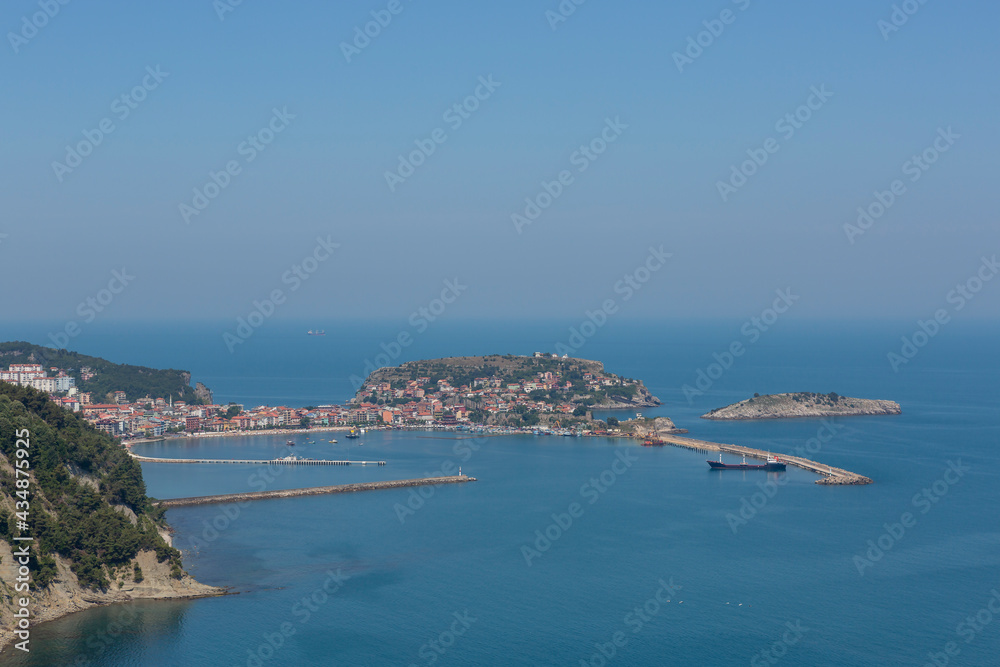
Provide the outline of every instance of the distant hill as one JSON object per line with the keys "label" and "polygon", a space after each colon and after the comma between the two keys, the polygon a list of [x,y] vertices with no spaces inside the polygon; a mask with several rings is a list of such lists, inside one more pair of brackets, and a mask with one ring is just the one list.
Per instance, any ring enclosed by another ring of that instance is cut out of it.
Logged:
{"label": "distant hill", "polygon": [[[11,364],[26,363],[40,363],[46,370],[53,366],[67,370],[67,374],[75,378],[77,387],[83,392],[91,392],[95,402],[103,402],[108,399],[108,394],[115,391],[125,391],[129,401],[145,397],[181,400],[191,404],[206,404],[212,402],[211,393],[199,383],[198,390],[190,386],[190,372],[172,369],[164,370],[111,362],[104,359],[65,350],[58,350],[21,341],[0,343],[0,367],[5,368]],[[87,381],[82,380],[80,369],[88,366],[96,375]]]}
{"label": "distant hill", "polygon": [[[0,620],[0,646],[12,637],[14,600],[26,594],[17,591],[17,564],[11,552],[22,544],[13,538],[26,533],[32,537],[30,567],[33,621],[41,621],[99,604],[142,598],[184,597],[217,594],[222,591],[197,583],[182,571],[181,554],[167,543],[163,511],[154,509],[147,495],[140,466],[110,436],[98,431],[76,414],[57,406],[45,393],[0,382]],[[17,473],[17,468],[29,470],[29,477]],[[28,452],[26,458],[17,454],[20,449]],[[18,462],[28,460],[27,468]]]}
{"label": "distant hill", "polygon": [[808,392],[798,392],[757,396],[720,408],[716,408],[700,417],[711,420],[746,420],[784,418],[857,416],[864,415],[897,415],[902,413],[899,404],[893,401],[844,397],[835,393],[823,394]]}

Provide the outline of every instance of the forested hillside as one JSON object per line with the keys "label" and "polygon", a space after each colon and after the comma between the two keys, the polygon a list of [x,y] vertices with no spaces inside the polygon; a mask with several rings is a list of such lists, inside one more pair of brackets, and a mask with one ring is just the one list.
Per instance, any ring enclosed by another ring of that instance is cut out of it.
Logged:
{"label": "forested hillside", "polygon": [[[66,369],[68,374],[75,378],[77,387],[83,392],[91,392],[95,402],[104,402],[110,392],[125,391],[129,400],[146,397],[182,400],[190,404],[200,404],[204,402],[190,385],[190,372],[172,369],[163,370],[125,364],[117,364],[104,359],[65,350],[58,350],[21,341],[0,343],[0,366],[5,368],[11,364],[26,363],[41,363],[44,368],[55,367]],[[94,372],[94,377],[86,381],[81,380],[80,368],[88,367]]]}
{"label": "forested hillside", "polygon": [[[56,575],[55,554],[67,559],[81,586],[93,589],[106,589],[118,570],[128,565],[128,577],[142,576],[132,571],[131,561],[142,549],[156,552],[159,562],[170,562],[174,577],[182,577],[180,553],[166,544],[157,529],[163,523],[162,513],[154,510],[147,495],[140,467],[112,438],[98,431],[75,414],[53,404],[44,393],[0,382],[0,511],[0,539],[12,544],[16,529],[16,501],[28,499],[27,533],[34,536],[38,557],[32,557],[31,570],[35,589],[46,588]],[[18,431],[28,434],[28,468],[31,474],[30,494],[24,494],[24,478],[15,476]]]}

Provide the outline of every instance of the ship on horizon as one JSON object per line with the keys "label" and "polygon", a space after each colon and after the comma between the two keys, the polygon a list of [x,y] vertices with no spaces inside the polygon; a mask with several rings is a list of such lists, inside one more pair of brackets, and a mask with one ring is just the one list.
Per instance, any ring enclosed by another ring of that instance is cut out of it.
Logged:
{"label": "ship on horizon", "polygon": [[731,464],[723,463],[721,452],[719,456],[719,461],[708,460],[707,462],[713,470],[733,469],[738,470],[753,470],[782,471],[786,471],[786,464],[782,462],[776,457],[768,455],[765,464],[747,464],[745,454],[741,463],[737,464]]}
{"label": "ship on horizon", "polygon": [[326,335],[325,330],[309,330],[308,332],[307,330],[307,335],[318,336],[324,336]]}

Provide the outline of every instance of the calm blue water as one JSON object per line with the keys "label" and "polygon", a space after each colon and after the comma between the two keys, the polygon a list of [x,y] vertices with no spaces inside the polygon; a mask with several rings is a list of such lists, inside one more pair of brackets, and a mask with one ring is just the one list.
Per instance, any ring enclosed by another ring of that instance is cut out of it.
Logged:
{"label": "calm blue water", "polygon": [[[610,371],[643,379],[666,404],[644,414],[669,416],[696,437],[791,452],[826,431],[814,420],[720,423],[697,419],[707,410],[756,393],[807,390],[898,400],[903,416],[842,419],[813,458],[873,477],[868,487],[816,487],[813,475],[792,468],[785,477],[707,471],[704,454],[668,447],[656,450],[610,440],[524,436],[449,441],[430,433],[371,433],[357,443],[330,444],[320,433],[297,453],[314,458],[387,459],[385,468],[290,468],[266,481],[254,466],[143,466],[150,494],[161,498],[411,477],[436,472],[450,460],[480,481],[435,489],[422,503],[408,490],[257,502],[239,510],[224,506],[172,509],[167,514],[189,571],[202,582],[233,587],[238,596],[182,602],[146,602],[84,612],[35,628],[32,655],[9,660],[18,665],[72,664],[77,658],[101,665],[493,665],[600,665],[598,644],[620,665],[705,665],[770,664],[759,652],[774,649],[774,662],[790,665],[922,665],[952,641],[959,652],[950,665],[990,665],[1000,653],[1000,624],[984,611],[974,627],[958,625],[984,608],[1000,582],[1000,525],[996,513],[1000,475],[996,327],[950,325],[897,374],[884,358],[911,325],[836,326],[787,323],[764,336],[689,405],[680,388],[740,336],[738,322],[694,325],[619,323],[590,339],[578,356],[603,360]],[[344,400],[351,392],[349,377],[401,329],[390,323],[328,329],[326,338],[306,338],[301,327],[269,323],[232,356],[220,341],[221,329],[199,325],[132,331],[93,328],[78,348],[120,361],[191,369],[223,402],[313,404]],[[558,324],[441,325],[395,360],[453,354],[549,350],[568,333]],[[283,450],[283,436],[196,440],[144,448],[151,456],[265,458]],[[854,559],[881,537],[888,550],[860,574]],[[763,505],[745,524],[730,526],[745,501]],[[883,533],[907,511],[915,517],[896,539]],[[44,341],[41,330],[2,331],[3,337]],[[959,477],[945,473],[951,460],[967,468]],[[913,500],[927,487],[936,502]],[[557,539],[536,544],[536,529]],[[665,596],[660,580],[681,588]],[[539,550],[526,562],[525,545]]]}

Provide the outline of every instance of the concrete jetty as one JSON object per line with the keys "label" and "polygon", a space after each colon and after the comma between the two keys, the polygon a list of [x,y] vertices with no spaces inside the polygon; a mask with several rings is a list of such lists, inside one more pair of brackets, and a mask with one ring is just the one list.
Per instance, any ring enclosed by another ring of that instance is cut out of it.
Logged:
{"label": "concrete jetty", "polygon": [[477,481],[476,478],[465,475],[374,482],[293,489],[218,495],[172,499],[154,502],[155,506],[167,508],[218,503],[231,503],[265,499],[320,495],[431,485],[460,483]]}
{"label": "concrete jetty", "polygon": [[[825,485],[862,485],[874,483],[871,479],[853,472],[823,464],[799,457],[787,455],[779,455],[780,460],[788,465],[792,465],[824,476],[815,483]],[[656,437],[670,444],[708,452],[719,452],[765,460],[769,453],[762,450],[731,444],[717,443],[673,435],[664,435],[660,434]]]}
{"label": "concrete jetty", "polygon": [[163,458],[149,457],[138,455],[130,451],[130,455],[135,459],[142,462],[186,464],[240,464],[259,465],[263,464],[272,465],[334,465],[347,466],[351,465],[372,466],[386,466],[386,461],[367,461],[333,460],[298,458],[287,457],[267,460],[257,459],[242,460],[234,459],[197,459]]}

